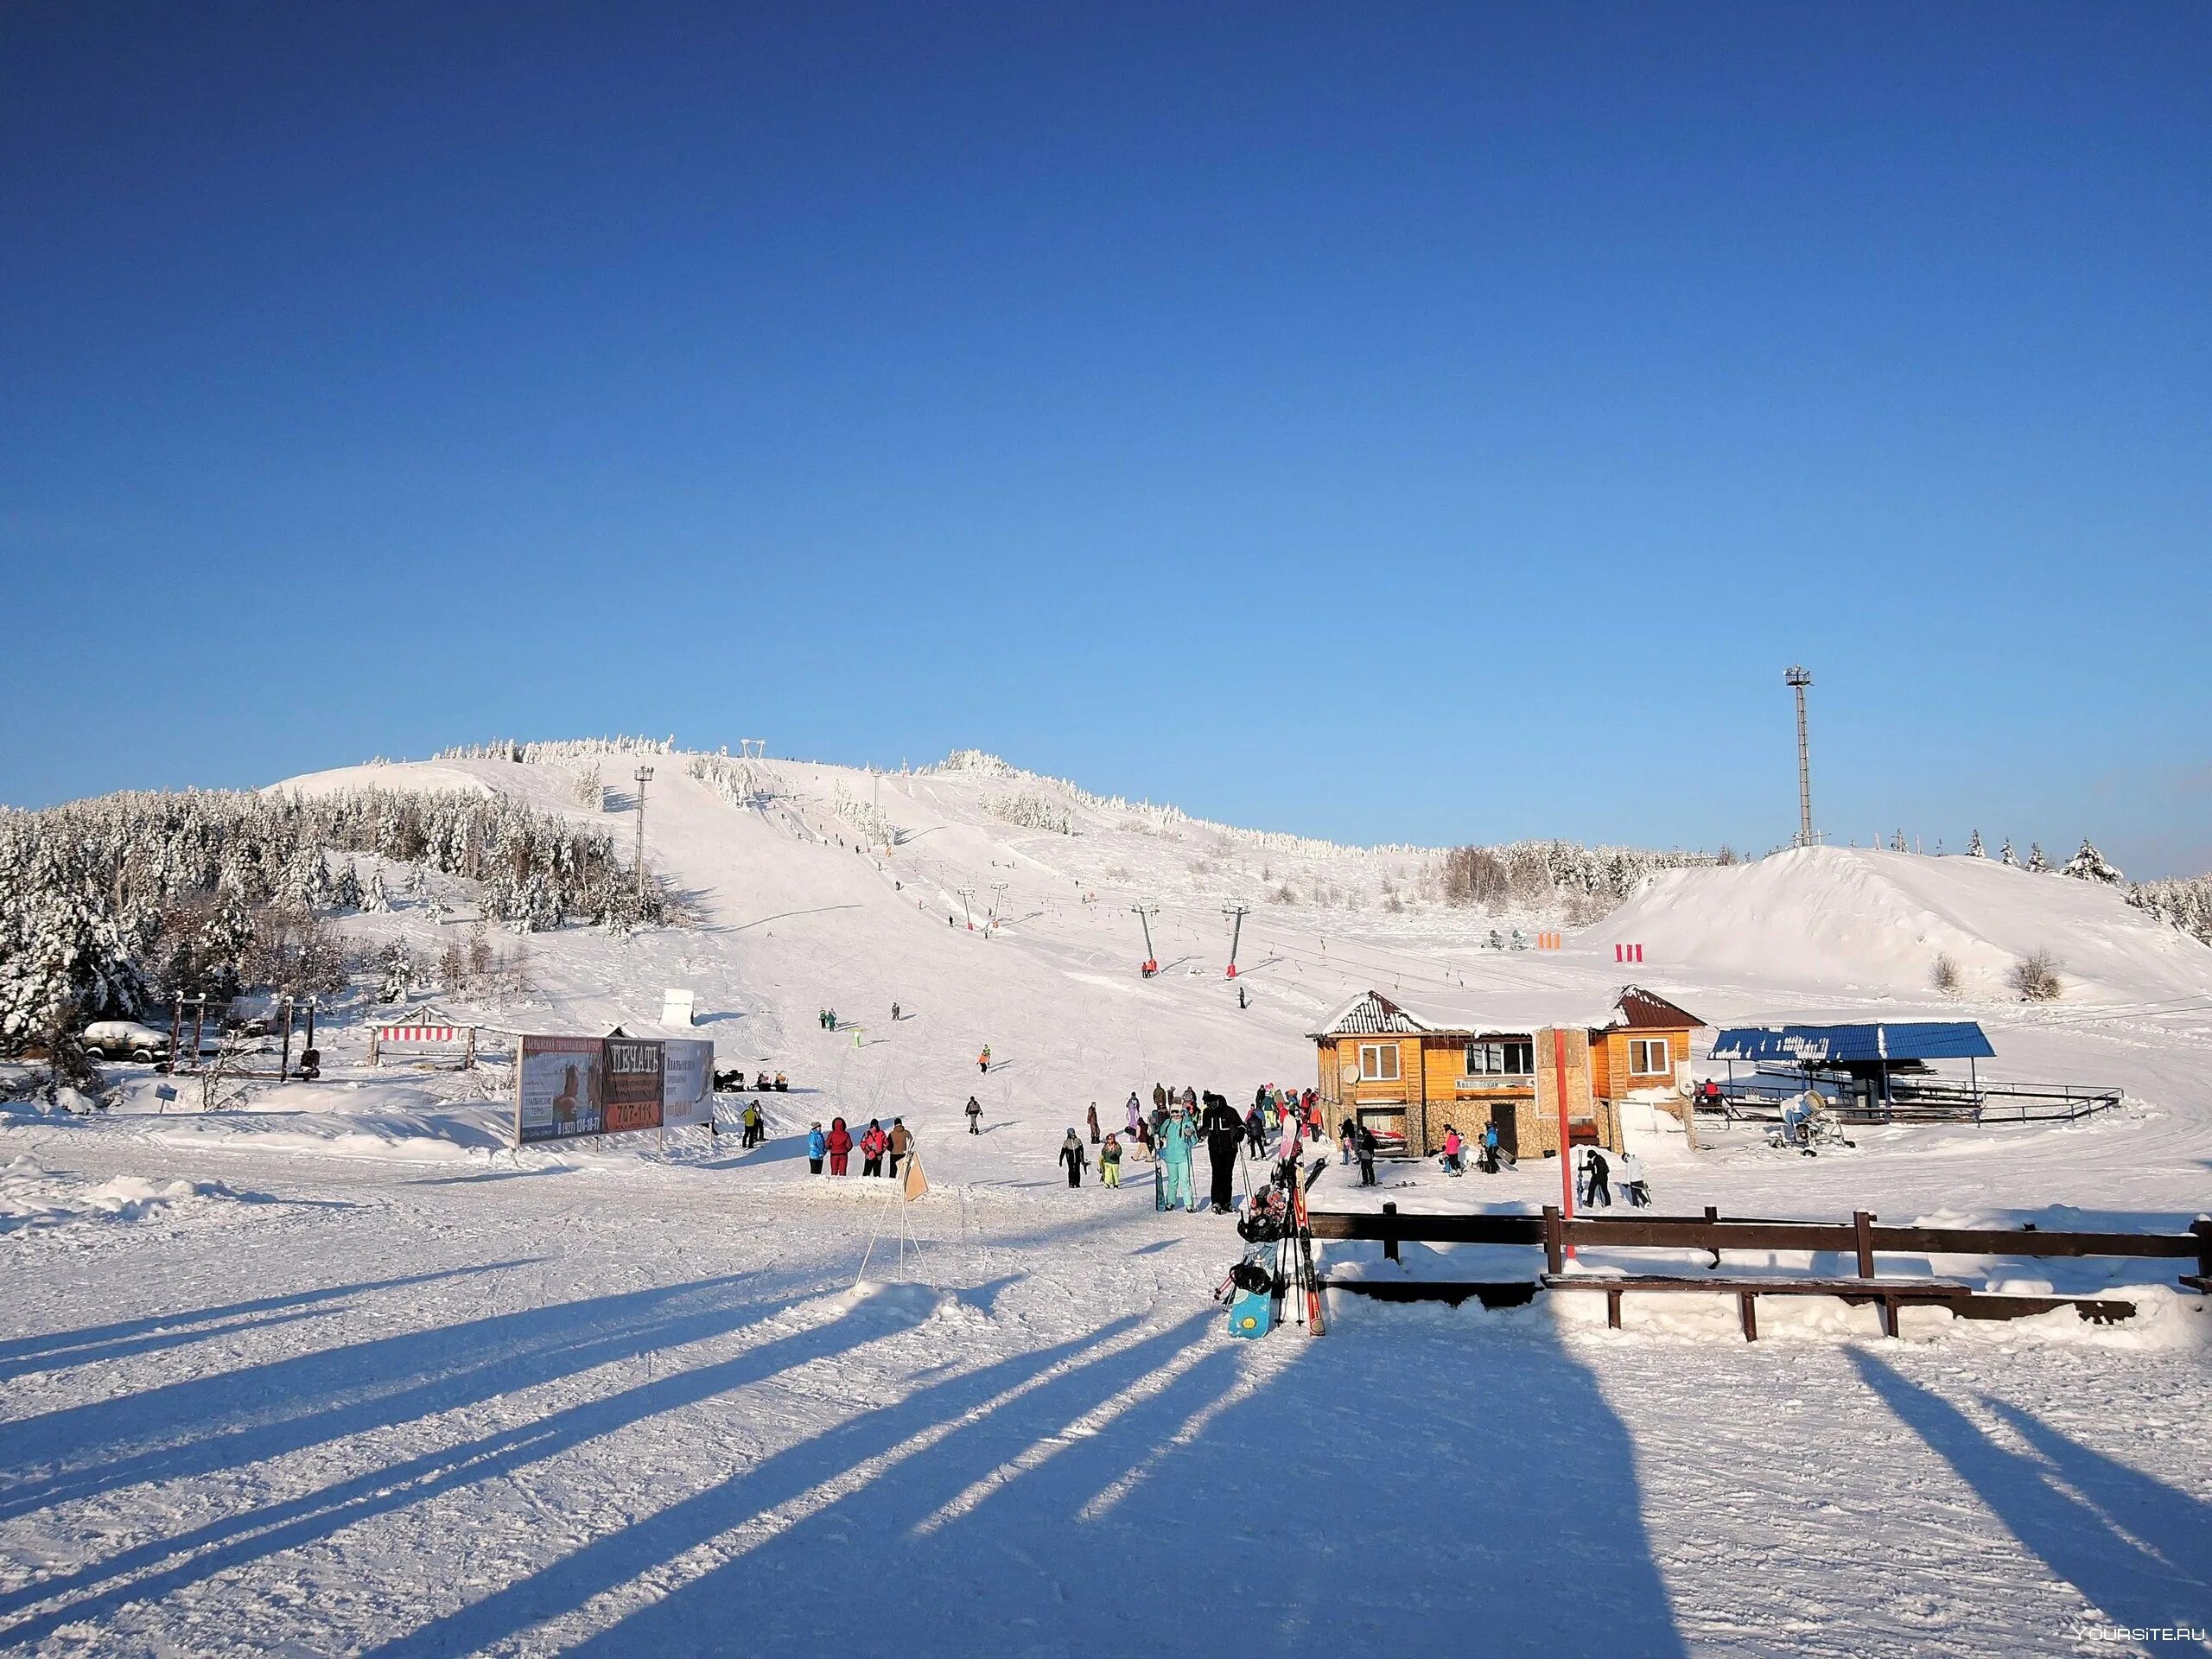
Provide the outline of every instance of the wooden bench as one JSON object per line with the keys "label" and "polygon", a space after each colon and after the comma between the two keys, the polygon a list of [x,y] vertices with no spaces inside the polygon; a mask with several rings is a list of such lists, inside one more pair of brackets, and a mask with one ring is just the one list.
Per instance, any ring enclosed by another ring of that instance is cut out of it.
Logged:
{"label": "wooden bench", "polygon": [[1540,1282],[1549,1290],[1601,1292],[1606,1294],[1608,1327],[1620,1329],[1622,1298],[1629,1292],[1732,1294],[1737,1299],[1745,1340],[1757,1340],[1756,1300],[1762,1295],[1816,1295],[1834,1297],[1853,1305],[1878,1303],[1883,1334],[1897,1337],[1897,1311],[1901,1305],[1941,1306],[1963,1319],[2010,1319],[2072,1306],[2083,1319],[2107,1325],[2133,1317],[2133,1303],[2111,1299],[1990,1293],[1960,1281],[1930,1279],[1827,1278],[1799,1279],[1575,1274],[1547,1272]]}

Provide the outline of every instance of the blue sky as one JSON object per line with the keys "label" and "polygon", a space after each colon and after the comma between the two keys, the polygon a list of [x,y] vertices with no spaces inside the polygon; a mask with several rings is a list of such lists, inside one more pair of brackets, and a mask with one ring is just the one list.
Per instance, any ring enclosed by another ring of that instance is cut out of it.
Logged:
{"label": "blue sky", "polygon": [[2098,839],[2132,874],[2212,868],[2212,11],[2202,7],[514,6],[10,8],[0,38],[0,599],[10,615],[0,798],[27,805],[120,786],[240,784],[461,741],[640,730],[853,762],[922,761],[962,746],[1225,819],[1367,842],[1563,835],[1655,844],[1773,846],[1796,822],[1789,663],[1813,666],[1816,817],[1834,837]]}

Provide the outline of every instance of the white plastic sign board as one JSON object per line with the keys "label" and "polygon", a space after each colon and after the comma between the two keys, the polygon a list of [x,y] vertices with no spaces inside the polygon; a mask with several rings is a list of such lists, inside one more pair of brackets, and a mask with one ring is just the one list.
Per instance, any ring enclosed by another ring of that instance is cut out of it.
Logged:
{"label": "white plastic sign board", "polygon": [[664,1026],[691,1027],[695,1023],[695,995],[692,990],[671,988],[664,990],[664,1003],[660,1023]]}
{"label": "white plastic sign board", "polygon": [[663,1041],[664,1059],[662,1126],[668,1128],[703,1126],[711,1119],[714,1045],[709,1040],[670,1039]]}

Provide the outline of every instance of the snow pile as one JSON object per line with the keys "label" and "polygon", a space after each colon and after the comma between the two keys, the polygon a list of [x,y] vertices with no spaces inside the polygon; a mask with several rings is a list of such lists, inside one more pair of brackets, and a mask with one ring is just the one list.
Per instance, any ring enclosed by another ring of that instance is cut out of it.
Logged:
{"label": "snow pile", "polygon": [[19,1154],[0,1168],[0,1234],[106,1221],[130,1222],[143,1219],[177,1206],[220,1201],[237,1202],[239,1196],[219,1182],[197,1183],[179,1179],[160,1182],[123,1175],[93,1186],[69,1175],[52,1173],[31,1156]]}
{"label": "snow pile", "polygon": [[1977,858],[1937,858],[1880,850],[1812,848],[1783,852],[1750,864],[1662,874],[1605,922],[1607,937],[1642,943],[1650,961],[1800,984],[1821,982],[1916,996],[1928,991],[1939,955],[1957,964],[1963,996],[2014,998],[2005,982],[2015,963],[2037,950],[2056,956],[2069,1001],[2212,991],[2212,951],[2127,903],[2120,891],[2099,883],[2037,874]]}

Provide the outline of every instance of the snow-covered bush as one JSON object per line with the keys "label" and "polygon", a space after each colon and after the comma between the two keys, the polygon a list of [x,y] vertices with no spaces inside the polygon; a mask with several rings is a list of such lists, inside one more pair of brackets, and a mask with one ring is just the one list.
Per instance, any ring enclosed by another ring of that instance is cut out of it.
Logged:
{"label": "snow-covered bush", "polygon": [[1955,960],[1947,953],[1939,952],[1932,963],[1930,980],[1935,989],[1948,995],[1957,993],[1961,984],[1961,971]]}
{"label": "snow-covered bush", "polygon": [[594,811],[605,810],[606,788],[598,763],[591,762],[580,770],[572,784],[571,797],[575,804]]}
{"label": "snow-covered bush", "polygon": [[903,838],[905,831],[874,804],[857,800],[839,780],[833,787],[832,810],[838,817],[854,825],[870,843],[894,845]]}
{"label": "snow-covered bush", "polygon": [[2060,971],[2063,965],[2052,952],[2039,949],[2017,960],[2009,975],[2010,984],[2027,1001],[2045,1001],[2057,1000],[2064,990]]}
{"label": "snow-covered bush", "polygon": [[1040,795],[1027,792],[1010,795],[985,797],[981,804],[988,814],[1016,827],[1045,830],[1065,836],[1074,834],[1071,811]]}

